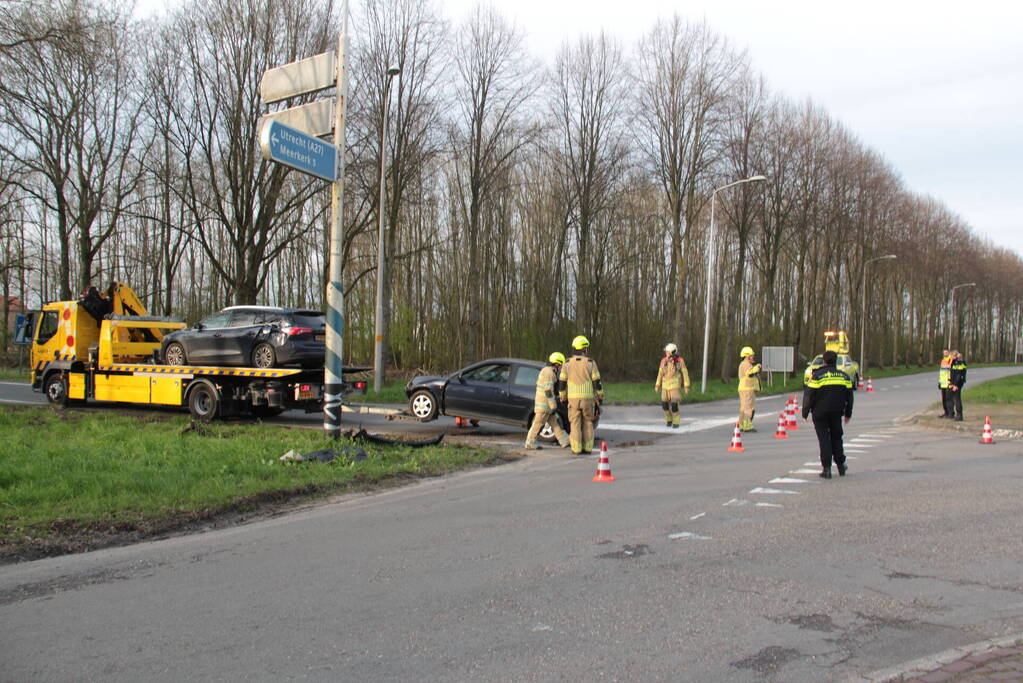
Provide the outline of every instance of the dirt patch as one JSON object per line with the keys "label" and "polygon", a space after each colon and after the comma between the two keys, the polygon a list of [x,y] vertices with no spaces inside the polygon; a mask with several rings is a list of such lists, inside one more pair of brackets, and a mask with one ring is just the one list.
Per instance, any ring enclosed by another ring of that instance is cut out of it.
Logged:
{"label": "dirt patch", "polygon": [[[119,546],[224,528],[275,517],[319,504],[327,497],[355,493],[368,493],[401,487],[425,479],[445,475],[401,473],[378,481],[358,477],[341,486],[310,484],[283,491],[264,492],[235,500],[223,506],[187,511],[176,511],[160,517],[84,523],[65,519],[56,519],[50,522],[44,534],[9,540],[0,539],[0,565]],[[513,452],[497,452],[479,467],[493,467],[521,459],[524,455]]]}
{"label": "dirt patch", "polygon": [[964,407],[964,418],[961,422],[939,417],[940,407],[934,406],[927,411],[916,415],[910,422],[924,428],[967,434],[980,439],[986,417],[990,417],[995,440],[1010,440],[1023,438],[1023,404],[971,404],[967,403]]}

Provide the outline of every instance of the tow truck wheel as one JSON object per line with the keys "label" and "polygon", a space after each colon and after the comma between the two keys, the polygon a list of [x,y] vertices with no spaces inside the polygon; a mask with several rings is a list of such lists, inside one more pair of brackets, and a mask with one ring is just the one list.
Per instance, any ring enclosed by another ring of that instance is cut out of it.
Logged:
{"label": "tow truck wheel", "polygon": [[210,422],[216,417],[219,405],[219,398],[215,389],[207,383],[203,382],[195,385],[189,393],[188,402],[189,411],[194,418],[202,422]]}
{"label": "tow truck wheel", "polygon": [[49,403],[63,407],[68,404],[68,396],[67,387],[63,378],[60,373],[54,372],[45,379],[44,392]]}
{"label": "tow truck wheel", "polygon": [[264,343],[260,343],[253,348],[252,355],[252,363],[253,367],[262,368],[270,368],[274,367],[276,360],[274,349],[270,344]]}
{"label": "tow truck wheel", "polygon": [[165,364],[173,366],[182,366],[187,364],[185,352],[182,345],[178,343],[172,343],[167,346],[164,356]]}
{"label": "tow truck wheel", "polygon": [[409,410],[414,416],[422,421],[429,421],[435,419],[438,411],[436,402],[432,394],[427,390],[421,390],[416,392],[410,397],[409,404]]}

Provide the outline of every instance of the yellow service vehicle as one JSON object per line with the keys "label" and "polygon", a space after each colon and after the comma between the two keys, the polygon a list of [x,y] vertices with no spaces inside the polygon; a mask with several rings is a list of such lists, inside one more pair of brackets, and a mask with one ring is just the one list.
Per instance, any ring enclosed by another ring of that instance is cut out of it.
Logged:
{"label": "yellow service vehicle", "polygon": [[[103,294],[92,288],[78,301],[59,301],[46,304],[41,311],[34,311],[25,319],[31,341],[31,387],[44,393],[51,404],[63,405],[85,404],[89,400],[172,406],[186,406],[195,418],[202,421],[243,413],[262,417],[276,415],[290,408],[302,408],[309,412],[321,411],[323,371],[290,368],[250,368],[161,365],[159,355],[160,343],[165,333],[186,327],[183,321],[149,315],[130,286],[114,282]],[[365,391],[365,382],[344,382],[345,392]]]}
{"label": "yellow service vehicle", "polygon": [[[853,360],[850,354],[849,340],[846,332],[842,330],[830,330],[824,332],[825,346],[825,351],[833,351],[838,355],[836,367],[846,373],[853,382],[853,389],[857,390],[860,377],[859,372],[859,364]],[[823,354],[818,354],[809,363],[804,374],[804,382],[809,381],[814,369],[823,365]]]}

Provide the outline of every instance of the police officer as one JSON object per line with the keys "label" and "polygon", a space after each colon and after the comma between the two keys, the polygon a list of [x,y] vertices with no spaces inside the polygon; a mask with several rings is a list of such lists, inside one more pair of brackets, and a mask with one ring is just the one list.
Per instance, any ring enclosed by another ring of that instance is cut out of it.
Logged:
{"label": "police officer", "polygon": [[654,390],[661,394],[662,408],[665,414],[666,426],[677,429],[680,425],[679,403],[681,399],[680,387],[684,387],[686,395],[690,390],[690,379],[684,360],[678,353],[677,345],[670,343],[664,347],[665,356],[661,359]]}
{"label": "police officer", "polygon": [[537,379],[534,403],[534,415],[531,426],[525,441],[525,449],[530,450],[539,449],[536,443],[536,438],[542,430],[544,425],[549,424],[559,444],[564,448],[569,447],[569,440],[561,426],[557,414],[557,404],[555,396],[555,387],[561,368],[565,361],[565,356],[559,352],[554,352],[549,355],[548,363],[540,372]]}
{"label": "police officer", "polygon": [[823,353],[823,365],[815,369],[806,385],[803,402],[802,415],[805,420],[812,411],[813,423],[819,443],[822,470],[819,476],[826,479],[831,478],[831,466],[833,460],[841,477],[846,475],[847,468],[842,439],[843,435],[843,422],[848,423],[852,415],[853,403],[853,391],[852,382],[848,375],[836,367],[837,353],[829,350]]}
{"label": "police officer", "polygon": [[953,359],[950,366],[949,381],[949,401],[951,408],[950,412],[954,413],[954,421],[963,421],[962,389],[966,380],[967,367],[963,359],[962,353],[954,349],[951,353]]}
{"label": "police officer", "polygon": [[600,374],[596,363],[589,356],[589,340],[581,335],[573,339],[572,346],[575,352],[562,366],[559,379],[559,394],[562,401],[567,403],[570,426],[570,443],[573,454],[587,454],[592,451],[594,440],[594,424],[599,404],[604,398]]}
{"label": "police officer", "polygon": [[954,360],[952,353],[947,349],[943,349],[942,354],[942,358],[939,365],[939,374],[938,385],[942,400],[943,414],[938,417],[943,418],[953,418],[953,407],[951,401],[951,366]]}
{"label": "police officer", "polygon": [[761,371],[761,365],[756,362],[754,351],[751,347],[747,346],[740,351],[741,362],[738,368],[738,389],[740,413],[739,418],[739,427],[741,431],[748,432],[755,431],[753,424],[753,418],[755,414],[755,395],[761,389],[759,376]]}

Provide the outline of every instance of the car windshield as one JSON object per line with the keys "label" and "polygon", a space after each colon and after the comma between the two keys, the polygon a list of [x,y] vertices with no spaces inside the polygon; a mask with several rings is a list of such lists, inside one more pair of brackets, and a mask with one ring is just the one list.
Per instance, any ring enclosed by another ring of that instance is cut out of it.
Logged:
{"label": "car windshield", "polygon": [[202,320],[200,324],[204,327],[209,328],[226,328],[232,312],[228,311],[214,314]]}
{"label": "car windshield", "polygon": [[818,355],[813,358],[813,360],[808,364],[811,365],[822,365],[823,363],[823,357],[822,355]]}

